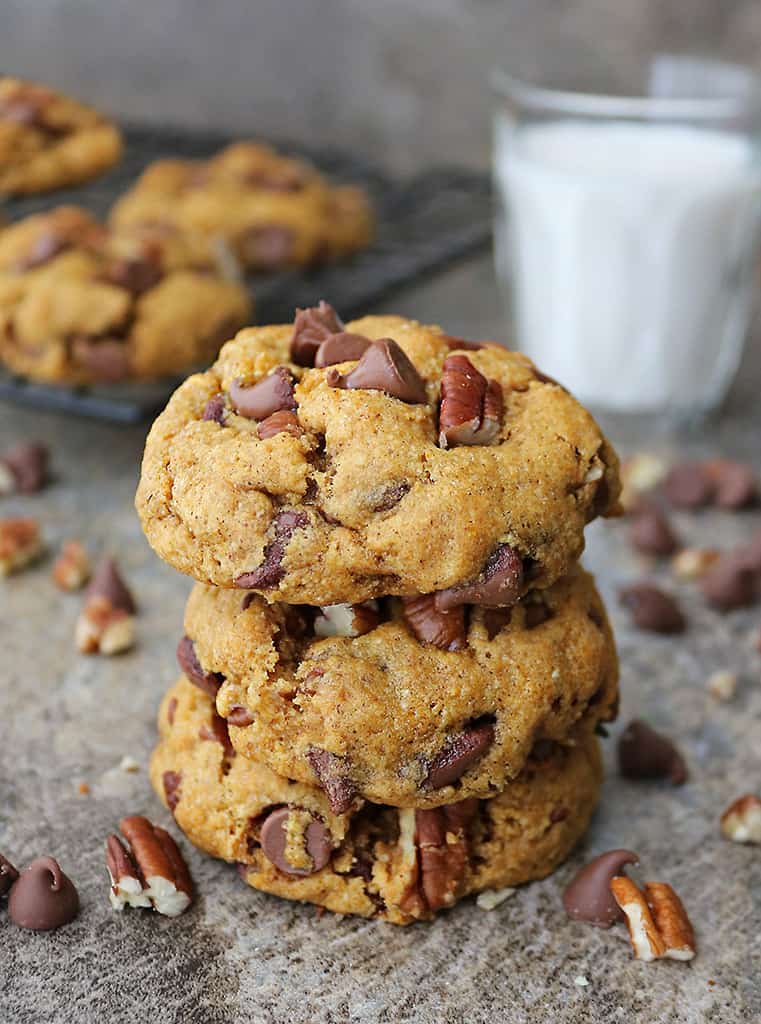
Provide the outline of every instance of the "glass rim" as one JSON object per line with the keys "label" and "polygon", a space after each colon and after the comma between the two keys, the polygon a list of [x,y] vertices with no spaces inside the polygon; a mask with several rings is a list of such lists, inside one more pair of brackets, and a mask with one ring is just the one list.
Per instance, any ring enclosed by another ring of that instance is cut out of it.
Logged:
{"label": "glass rim", "polygon": [[593,117],[617,117],[628,119],[672,120],[676,119],[713,121],[757,113],[761,107],[761,78],[750,68],[744,65],[723,63],[724,68],[728,66],[747,73],[749,88],[731,95],[695,97],[673,97],[638,95],[619,95],[545,87],[511,75],[499,67],[492,70],[490,77],[491,89],[502,98],[520,105],[526,109],[560,114]]}

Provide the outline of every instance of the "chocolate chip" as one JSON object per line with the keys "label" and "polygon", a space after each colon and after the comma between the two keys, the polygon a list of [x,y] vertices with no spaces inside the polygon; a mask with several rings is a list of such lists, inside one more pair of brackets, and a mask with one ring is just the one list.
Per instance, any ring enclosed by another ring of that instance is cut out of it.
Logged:
{"label": "chocolate chip", "polygon": [[626,849],[614,849],[598,856],[579,870],[566,889],[563,896],[563,905],[569,917],[603,928],[608,928],[618,921],[623,919],[623,914],[611,892],[610,885],[613,878],[621,875],[623,867],[627,864],[639,864],[638,854]]}
{"label": "chocolate chip", "polygon": [[189,681],[213,698],[215,698],[217,693],[225,678],[221,673],[204,671],[198,659],[193,641],[187,636],[183,636],[177,645],[176,656],[180,668]]}
{"label": "chocolate chip", "polygon": [[55,929],[71,922],[77,915],[79,908],[79,899],[76,888],[54,859],[50,857],[41,857],[34,860],[18,877],[11,889],[8,904],[9,917],[15,924],[23,928],[40,931]]}
{"label": "chocolate chip", "polygon": [[675,599],[654,585],[643,582],[622,589],[619,593],[620,604],[628,609],[635,625],[642,630],[666,634],[682,633],[686,628],[686,621]]}
{"label": "chocolate chip", "polygon": [[244,173],[243,180],[250,184],[269,191],[290,193],[301,190],[306,182],[305,171],[296,165],[284,165],[277,167],[264,167],[252,168]]}
{"label": "chocolate chip", "polygon": [[443,590],[436,593],[436,606],[441,610],[447,610],[462,604],[477,604],[485,606],[509,607],[517,602],[521,594],[524,580],[524,568],[521,556],[507,544],[502,544],[492,553],[479,577],[472,582]]}
{"label": "chocolate chip", "polygon": [[758,490],[755,474],[752,468],[745,464],[730,460],[719,459],[710,461],[706,465],[706,471],[713,484],[715,504],[722,508],[731,509],[740,509],[756,504],[758,497]]}
{"label": "chocolate chip", "polygon": [[328,798],[333,814],[344,814],[349,810],[356,794],[356,786],[347,773],[346,766],[344,759],[324,749],[313,747],[306,753],[306,758]]}
{"label": "chocolate chip", "polygon": [[229,735],[227,721],[214,711],[211,721],[209,725],[203,724],[199,730],[199,739],[206,741],[213,741],[219,743],[222,747],[226,758],[231,758],[236,754]]}
{"label": "chocolate chip", "polygon": [[567,819],[569,813],[568,809],[559,805],[552,808],[549,818],[551,824],[555,824],[563,821]]}
{"label": "chocolate chip", "polygon": [[97,338],[80,335],[72,339],[71,344],[72,357],[77,364],[85,369],[97,380],[106,383],[115,383],[130,376],[131,369],[129,349],[122,338]]}
{"label": "chocolate chip", "polygon": [[19,878],[19,873],[12,863],[0,853],[0,898],[6,897],[15,881]]}
{"label": "chocolate chip", "polygon": [[490,343],[484,342],[466,340],[460,337],[445,335],[443,339],[450,351],[460,350],[465,351],[480,351]]}
{"label": "chocolate chip", "polygon": [[674,553],[679,547],[679,541],[666,516],[657,506],[650,502],[642,502],[635,508],[630,533],[630,540],[634,548],[641,553],[646,555],[667,556]]}
{"label": "chocolate chip", "polygon": [[304,845],[306,852],[312,859],[312,867],[308,869],[295,867],[290,864],[286,857],[287,835],[288,820],[292,809],[286,806],[278,808],[270,813],[261,827],[260,840],[263,853],[278,869],[289,875],[306,876],[321,870],[329,862],[331,853],[331,836],[325,825],[313,815],[304,832]]}
{"label": "chocolate chip", "polygon": [[290,345],[290,360],[300,366],[313,367],[317,352],[323,342],[333,335],[343,331],[343,323],[332,306],[323,300],[317,306],[304,309],[297,309],[294,325],[294,331]]}
{"label": "chocolate chip", "polygon": [[388,511],[399,503],[402,499],[411,490],[411,484],[407,481],[401,481],[383,488],[372,500],[372,508],[374,512]]}
{"label": "chocolate chip", "polygon": [[182,774],[172,771],[165,771],[162,776],[162,783],[166,800],[171,812],[174,813],[181,796],[180,790],[182,778]]}
{"label": "chocolate chip", "polygon": [[483,611],[483,623],[486,630],[488,639],[491,641],[501,632],[504,627],[510,623],[512,615],[512,608],[485,608]]}
{"label": "chocolate chip", "polygon": [[262,421],[279,410],[288,410],[295,411],[296,405],[292,375],[285,366],[279,366],[270,374],[254,385],[243,385],[240,380],[235,380],[230,387],[230,397],[234,410],[243,417]]}
{"label": "chocolate chip", "polygon": [[246,708],[239,705],[235,705],[231,709],[227,716],[228,725],[241,728],[245,727],[253,723],[254,719],[254,715]]}
{"label": "chocolate chip", "polygon": [[137,297],[155,286],[163,279],[163,271],[159,261],[145,258],[126,258],[113,261],[107,268],[103,278],[110,284],[128,291]]}
{"label": "chocolate chip", "polygon": [[761,531],[757,531],[748,543],[736,551],[745,566],[757,574],[761,574]]}
{"label": "chocolate chip", "polygon": [[758,597],[758,585],[757,574],[748,562],[746,553],[739,551],[720,556],[707,570],[699,580],[700,589],[710,604],[717,609],[724,612],[753,605]]}
{"label": "chocolate chip", "polygon": [[286,573],[282,564],[286,549],[293,533],[298,529],[303,529],[309,525],[309,518],[306,513],[287,510],[278,514],[274,521],[274,539],[265,549],[263,562],[257,569],[241,575],[234,580],[235,585],[242,589],[268,588],[276,586]]}
{"label": "chocolate chip", "polygon": [[298,437],[303,434],[303,430],[295,413],[290,410],[283,409],[273,413],[258,424],[257,433],[260,440],[265,440],[281,433],[286,433]]}
{"label": "chocolate chip", "polygon": [[652,729],[645,721],[633,720],[624,731],[618,741],[618,761],[621,775],[629,779],[669,779],[675,785],[682,785],[687,780],[687,769],[684,759],[671,740]]}
{"label": "chocolate chip", "polygon": [[44,444],[37,442],[19,442],[5,453],[0,460],[4,464],[9,468],[15,480],[16,490],[23,494],[35,493],[42,489],[47,481],[49,453],[48,449]]}
{"label": "chocolate chip", "polygon": [[449,610],[438,610],[434,594],[402,599],[404,618],[418,640],[423,643],[428,643],[443,650],[452,651],[460,650],[467,646],[464,606],[460,606]]}
{"label": "chocolate chip", "polygon": [[109,557],[103,557],[100,562],[86,591],[86,598],[99,597],[105,598],[110,604],[113,609],[118,609],[131,615],[136,612],[136,605],[132,595],[122,577],[115,560]]}
{"label": "chocolate chip", "polygon": [[226,413],[226,400],[223,394],[219,393],[209,398],[206,404],[202,416],[202,421],[213,421],[223,426]]}
{"label": "chocolate chip", "polygon": [[552,615],[551,610],[542,601],[538,601],[525,604],[524,613],[524,627],[527,629],[532,629],[537,627],[550,619]]}
{"label": "chocolate chip", "polygon": [[291,229],[281,225],[268,225],[249,229],[239,239],[239,249],[242,261],[256,269],[267,270],[275,270],[287,265],[293,252],[295,239]]}
{"label": "chocolate chip", "polygon": [[380,339],[372,343],[353,370],[344,377],[335,369],[328,370],[327,381],[330,386],[338,388],[379,390],[406,403],[419,404],[427,402],[427,394],[424,382],[414,366],[400,346],[393,339]]}
{"label": "chocolate chip", "polygon": [[314,363],[315,367],[322,368],[345,362],[359,360],[371,344],[371,340],[363,336],[346,332],[341,332],[330,336],[320,345],[316,353]]}
{"label": "chocolate chip", "polygon": [[712,501],[714,493],[714,485],[708,473],[704,464],[695,462],[686,462],[674,466],[669,472],[663,484],[663,492],[667,498],[676,508],[693,509],[706,506]]}
{"label": "chocolate chip", "polygon": [[439,753],[434,756],[430,762],[424,784],[426,789],[438,789],[456,782],[474,765],[484,756],[494,741],[495,733],[494,717],[485,716],[466,724],[461,732],[451,737]]}

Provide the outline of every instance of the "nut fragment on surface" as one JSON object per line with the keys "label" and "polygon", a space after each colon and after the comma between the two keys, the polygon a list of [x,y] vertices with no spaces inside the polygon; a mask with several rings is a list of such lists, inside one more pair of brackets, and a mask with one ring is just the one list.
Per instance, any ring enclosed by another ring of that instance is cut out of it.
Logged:
{"label": "nut fragment on surface", "polygon": [[465,355],[456,354],[448,356],[443,365],[441,384],[441,399],[439,417],[439,445],[444,449],[458,445],[488,445],[499,436],[503,412],[503,399],[502,388],[497,381],[488,379],[482,375]]}
{"label": "nut fragment on surface", "polygon": [[30,518],[9,518],[0,520],[0,578],[8,576],[21,570],[38,558],[42,554],[43,548],[38,523]]}
{"label": "nut fragment on surface", "polygon": [[517,891],[516,887],[506,887],[498,890],[488,889],[478,894],[476,900],[476,904],[480,909],[488,911],[494,910],[504,902],[514,896]]}
{"label": "nut fragment on surface", "polygon": [[109,896],[112,907],[119,912],[126,906],[152,908],[162,915],[174,917],[184,912],[192,901],[192,884],[187,866],[177,845],[169,833],[139,815],[121,819],[120,830],[128,843],[115,834],[108,835],[106,850],[106,861],[111,883]]}
{"label": "nut fragment on surface", "polygon": [[632,947],[636,958],[648,962],[663,958],[689,961],[695,956],[696,950],[693,930],[683,906],[673,888],[665,883],[647,883],[643,892],[626,876],[613,878],[610,884],[611,892],[626,917]]}
{"label": "nut fragment on surface", "polygon": [[362,604],[339,604],[322,607],[314,622],[314,633],[319,637],[341,636],[355,638],[372,631],[379,623],[380,619],[377,602],[369,601]]}
{"label": "nut fragment on surface", "polygon": [[685,548],[674,556],[671,562],[672,571],[679,579],[692,580],[700,578],[719,557],[719,552],[713,549]]}
{"label": "nut fragment on surface", "polygon": [[86,549],[78,540],[69,540],[64,543],[52,569],[52,579],[60,589],[66,591],[74,591],[79,589],[89,580],[91,573],[91,564]]}
{"label": "nut fragment on surface", "polygon": [[76,625],[75,639],[78,650],[83,653],[96,653],[112,655],[126,651],[133,645],[135,637],[134,622],[135,603],[113,560],[107,557],[101,562],[87,591],[85,601]]}
{"label": "nut fragment on surface", "polygon": [[737,687],[737,676],[733,673],[727,670],[720,670],[715,672],[708,678],[707,687],[710,694],[717,699],[723,701],[731,701],[735,695]]}
{"label": "nut fragment on surface", "polygon": [[403,613],[405,621],[421,643],[429,643],[443,650],[453,651],[465,648],[467,633],[465,623],[465,612],[463,606],[442,610],[436,608],[436,598],[434,594],[402,599]]}
{"label": "nut fragment on surface", "polygon": [[720,822],[722,834],[728,839],[736,843],[751,844],[761,844],[761,798],[753,794],[745,794],[734,801],[723,813]]}
{"label": "nut fragment on surface", "polygon": [[653,490],[664,480],[668,471],[668,463],[662,458],[652,453],[643,452],[636,454],[622,463],[621,470],[622,484],[621,503],[627,511],[633,508],[637,503],[641,495]]}

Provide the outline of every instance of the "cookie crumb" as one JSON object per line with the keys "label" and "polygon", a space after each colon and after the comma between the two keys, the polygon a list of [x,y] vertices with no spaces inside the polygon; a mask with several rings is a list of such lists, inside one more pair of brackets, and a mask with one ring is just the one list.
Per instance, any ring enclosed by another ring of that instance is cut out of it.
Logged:
{"label": "cookie crumb", "polygon": [[476,899],[476,903],[479,908],[486,911],[490,911],[495,909],[514,895],[517,891],[515,887],[506,887],[498,890],[489,889],[485,890],[478,895]]}
{"label": "cookie crumb", "polygon": [[125,755],[120,761],[119,766],[120,770],[126,773],[135,773],[139,771],[140,765],[135,759],[128,755]]}
{"label": "cookie crumb", "polygon": [[577,975],[574,979],[574,985],[581,987],[586,987],[589,985],[589,981],[585,975]]}
{"label": "cookie crumb", "polygon": [[727,670],[721,670],[715,672],[708,678],[707,685],[708,690],[711,696],[721,701],[727,702],[733,699],[736,693],[737,685],[737,676],[733,673]]}

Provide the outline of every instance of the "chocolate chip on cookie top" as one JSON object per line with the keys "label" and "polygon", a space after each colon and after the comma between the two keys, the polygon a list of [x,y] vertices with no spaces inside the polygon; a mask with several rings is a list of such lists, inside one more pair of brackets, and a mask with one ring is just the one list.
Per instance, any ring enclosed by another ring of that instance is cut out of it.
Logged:
{"label": "chocolate chip on cookie top", "polygon": [[590,415],[563,389],[541,377],[527,359],[494,343],[466,344],[431,327],[397,317],[367,317],[346,325],[327,302],[297,312],[294,324],[247,329],[226,345],[210,371],[187,379],[156,422],[148,438],[137,502],[146,535],[158,554],[183,572],[218,586],[257,589],[271,599],[311,605],[355,604],[386,594],[414,597],[434,594],[437,614],[464,604],[510,606],[529,590],[546,587],[570,569],[583,548],[583,528],[594,516],[616,514],[619,489],[617,458]]}

